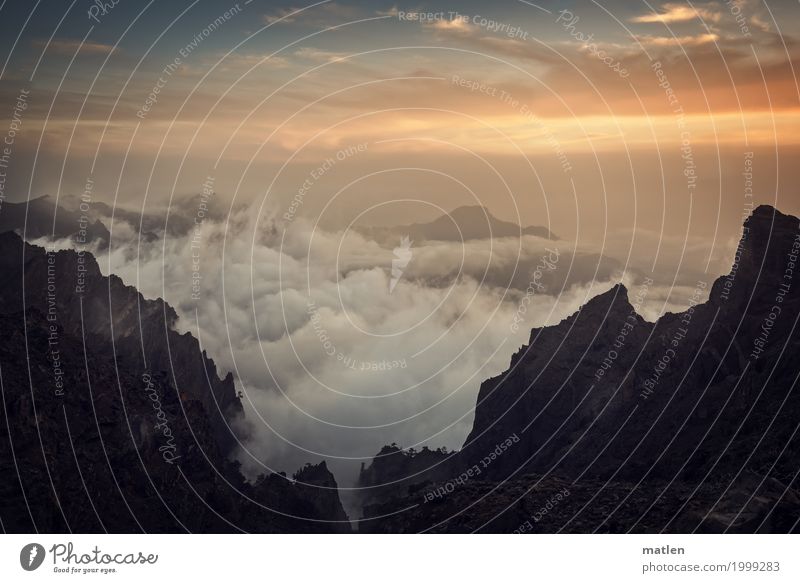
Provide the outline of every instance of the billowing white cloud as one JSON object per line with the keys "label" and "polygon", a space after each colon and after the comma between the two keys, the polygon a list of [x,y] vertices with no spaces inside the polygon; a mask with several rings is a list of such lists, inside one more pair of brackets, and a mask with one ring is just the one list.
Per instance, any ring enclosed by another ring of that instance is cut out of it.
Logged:
{"label": "billowing white cloud", "polygon": [[[354,487],[360,464],[368,461],[385,444],[459,448],[470,430],[480,382],[507,369],[511,354],[528,341],[531,328],[559,322],[596,294],[604,292],[623,275],[617,270],[595,273],[596,256],[573,251],[567,244],[530,237],[457,242],[412,243],[394,289],[389,289],[394,255],[391,245],[380,244],[355,231],[344,233],[321,230],[299,216],[289,223],[275,210],[257,217],[251,208],[242,208],[225,218],[214,212],[197,230],[146,241],[124,222],[113,224],[111,251],[99,255],[100,268],[114,273],[149,297],[163,297],[179,312],[179,330],[193,333],[224,374],[231,370],[244,397],[245,419],[235,427],[243,442],[236,455],[250,476],[266,471],[292,471],[306,462],[326,459],[343,487]],[[683,287],[653,286],[643,313],[651,320],[667,309],[679,309]],[[516,265],[521,265],[522,283],[509,276]],[[630,273],[622,279],[632,290],[638,279]],[[183,215],[191,210],[191,204],[175,205]]]}
{"label": "billowing white cloud", "polygon": [[664,36],[659,36],[641,35],[636,37],[638,42],[648,46],[664,47],[669,46],[696,46],[715,42],[719,40],[719,35],[712,33],[706,33],[704,34],[668,37]]}
{"label": "billowing white cloud", "polygon": [[683,22],[698,19],[713,22],[719,22],[721,18],[721,13],[706,7],[679,3],[666,3],[662,5],[660,12],[653,12],[635,17],[630,19],[631,22],[640,23],[662,23],[666,24],[678,22]]}
{"label": "billowing white cloud", "polygon": [[[195,334],[223,371],[233,371],[245,395],[246,421],[237,429],[246,437],[238,457],[252,475],[268,469],[290,471],[307,461],[327,458],[343,485],[352,485],[361,461],[366,461],[386,443],[459,447],[470,428],[478,389],[481,381],[506,369],[511,354],[527,341],[531,327],[558,322],[595,294],[609,288],[610,281],[592,287],[590,274],[575,276],[585,284],[556,289],[532,288],[527,301],[524,286],[504,290],[501,273],[511,271],[520,251],[520,240],[470,241],[466,245],[438,242],[411,247],[412,257],[390,294],[392,250],[351,231],[344,235],[320,230],[300,218],[286,225],[278,215],[255,219],[251,210],[241,210],[224,221],[206,221],[197,232],[142,244],[124,223],[114,224],[110,258],[101,255],[100,264],[150,297],[162,296],[179,311],[179,329]],[[552,244],[527,236],[520,260],[530,272]],[[569,271],[569,250],[562,244],[558,262],[545,272]],[[193,299],[192,282],[200,281],[200,293]],[[480,281],[488,266],[493,276]],[[457,277],[463,255],[465,267]]]}

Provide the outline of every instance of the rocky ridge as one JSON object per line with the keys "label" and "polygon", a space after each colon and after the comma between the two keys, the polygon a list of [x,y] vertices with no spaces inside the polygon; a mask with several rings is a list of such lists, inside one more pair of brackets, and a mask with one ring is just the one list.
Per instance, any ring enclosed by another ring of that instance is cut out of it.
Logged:
{"label": "rocky ridge", "polygon": [[[433,525],[429,503],[418,492],[427,481],[427,492],[446,486],[445,506],[453,499],[480,499],[464,493],[492,484],[496,491],[480,504],[500,517],[522,502],[503,506],[503,491],[528,484],[536,500],[543,499],[550,479],[567,480],[574,488],[597,496],[586,508],[564,505],[559,513],[580,511],[570,524],[594,525],[587,517],[599,507],[623,530],[634,528],[653,532],[662,528],[739,530],[764,529],[782,532],[799,528],[793,518],[779,523],[752,519],[745,527],[739,519],[760,504],[762,519],[778,504],[784,516],[800,517],[796,477],[800,468],[800,393],[797,389],[798,365],[793,356],[800,348],[800,333],[796,327],[800,306],[800,226],[796,217],[786,216],[769,206],[760,206],[747,218],[731,272],[713,282],[698,281],[686,312],[666,314],[654,323],[643,321],[633,308],[647,288],[647,280],[631,292],[620,284],[589,301],[578,312],[554,326],[531,330],[530,341],[513,356],[508,371],[481,384],[473,428],[461,450],[451,457],[447,479],[417,471],[417,478],[379,499],[367,502],[362,530],[422,530]],[[652,509],[672,503],[677,516],[667,524]],[[366,468],[367,484],[378,485],[386,478]],[[498,455],[490,455],[511,435],[520,439]],[[383,520],[371,519],[408,506],[416,509]],[[608,492],[619,492],[620,510],[608,502]],[[477,465],[481,471],[463,483],[464,472]],[[453,530],[461,530],[460,519],[453,517]]]}

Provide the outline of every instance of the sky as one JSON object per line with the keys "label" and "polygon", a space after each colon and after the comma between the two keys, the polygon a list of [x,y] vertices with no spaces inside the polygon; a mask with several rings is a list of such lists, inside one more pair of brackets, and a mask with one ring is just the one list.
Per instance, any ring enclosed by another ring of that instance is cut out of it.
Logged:
{"label": "sky", "polygon": [[[198,192],[207,177],[213,174],[217,191],[232,200],[286,205],[312,169],[340,150],[367,144],[367,151],[338,166],[304,204],[315,215],[331,193],[347,187],[324,219],[347,222],[352,200],[395,198],[413,192],[450,209],[476,196],[503,218],[535,224],[553,221],[556,233],[598,236],[625,226],[683,234],[690,207],[698,215],[697,236],[710,236],[707,219],[733,233],[743,204],[741,171],[746,152],[755,152],[757,202],[776,203],[789,212],[798,212],[798,198],[791,193],[798,136],[797,28],[800,10],[795,2],[720,2],[702,3],[576,2],[418,3],[325,1],[310,5],[276,2],[121,2],[90,19],[91,2],[42,2],[3,2],[1,25],[3,101],[9,104],[24,87],[33,90],[5,194],[14,201],[37,195],[82,192],[87,176],[94,179],[96,196],[136,205],[147,195],[148,204],[164,203],[172,194]],[[688,189],[681,147],[685,141],[696,166],[696,186]],[[405,221],[388,207],[373,218],[380,223]],[[9,121],[14,108],[5,107],[4,119]],[[403,170],[422,167],[444,173]]]}
{"label": "sky", "polygon": [[[544,225],[559,236],[561,249],[580,257],[609,256],[626,268],[615,277],[634,286],[644,274],[659,276],[649,317],[685,304],[698,277],[710,280],[729,269],[744,216],[760,203],[800,216],[800,87],[798,83],[800,7],[796,1],[721,0],[710,2],[591,1],[405,2],[324,0],[319,2],[112,2],[7,0],[0,2],[0,133],[4,139],[0,201],[20,201],[46,194],[60,201],[78,196],[141,212],[197,218],[200,206],[184,202],[213,190],[215,218],[204,226],[203,300],[190,301],[193,244],[186,234],[143,250],[127,227],[117,224],[117,242],[101,265],[152,296],[163,296],[180,310],[182,329],[205,338],[211,354],[249,390],[249,436],[240,457],[256,468],[267,461],[282,470],[325,454],[358,463],[387,443],[457,447],[466,434],[479,381],[501,371],[528,334],[507,331],[521,296],[472,280],[449,288],[441,280],[464,250],[446,245],[421,247],[412,266],[420,281],[405,281],[390,298],[385,292],[393,253],[354,233],[352,227],[401,225],[430,219],[464,205],[484,206],[499,218],[522,225]],[[390,371],[382,380],[347,372],[324,354],[308,302],[311,295],[342,351],[368,362],[411,356],[444,334],[447,340],[408,367]],[[580,271],[567,290],[549,290],[526,326],[558,321],[615,280]],[[511,269],[522,243],[505,241],[490,250],[467,247],[476,274],[482,257]],[[547,242],[524,238],[525,261],[537,263]],[[410,335],[396,334],[399,325],[426,321]],[[444,357],[462,358],[461,366],[440,370]],[[454,320],[465,328],[449,334]]]}

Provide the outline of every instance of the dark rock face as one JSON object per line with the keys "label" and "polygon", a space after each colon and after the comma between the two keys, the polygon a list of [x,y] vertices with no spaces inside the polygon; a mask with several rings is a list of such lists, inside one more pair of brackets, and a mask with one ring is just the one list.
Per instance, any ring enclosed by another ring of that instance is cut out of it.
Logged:
{"label": "dark rock face", "polygon": [[[755,533],[791,532],[800,516],[800,497],[795,489],[787,489],[785,484],[770,478],[761,483],[761,478],[749,474],[738,479],[726,490],[727,483],[706,483],[697,488],[684,482],[668,483],[654,480],[647,482],[647,489],[630,482],[583,479],[577,482],[563,477],[527,474],[503,483],[481,480],[469,481],[446,496],[425,502],[421,497],[395,498],[381,504],[368,507],[368,513],[359,523],[359,531],[366,533],[428,532],[433,533],[644,533]],[[708,512],[708,500],[719,500],[714,511]],[[759,495],[750,497],[757,487]]]}
{"label": "dark rock face", "polygon": [[217,441],[225,454],[236,443],[227,423],[242,411],[241,405],[236,395],[233,378],[230,374],[220,380],[213,361],[200,349],[198,341],[190,334],[181,334],[173,329],[178,316],[173,309],[161,299],[147,300],[133,287],[124,285],[117,276],[102,276],[95,258],[89,252],[65,251],[50,253],[39,247],[26,244],[14,233],[0,233],[0,269],[5,276],[0,288],[0,313],[15,313],[29,306],[37,309],[73,335],[86,338],[87,346],[107,345],[117,360],[125,360],[130,367],[144,373],[151,371],[163,371],[169,374],[177,390],[186,398],[199,401],[208,415]]}
{"label": "dark rock face", "polygon": [[[762,205],[746,222],[732,273],[713,282],[708,300],[649,324],[636,315],[627,290],[620,285],[588,302],[581,310],[555,326],[532,330],[530,342],[513,357],[509,370],[481,385],[473,429],[455,460],[450,480],[472,467],[481,470],[452,491],[473,491],[475,497],[487,481],[500,491],[479,502],[487,513],[507,513],[501,501],[507,489],[523,488],[540,501],[554,475],[568,481],[574,490],[598,495],[587,507],[566,505],[557,513],[579,512],[567,529],[590,532],[600,524],[591,513],[612,513],[616,529],[697,531],[797,531],[800,508],[796,480],[800,466],[800,391],[797,386],[800,333],[796,325],[800,308],[800,229],[799,220]],[[404,525],[372,526],[376,529],[428,528],[427,512]],[[493,457],[491,453],[511,435],[520,440]],[[385,497],[382,506],[366,509],[368,517],[387,513]],[[635,304],[647,290],[646,284],[630,292]],[[710,282],[698,282],[695,295],[699,299]],[[551,518],[539,528],[559,530]],[[493,528],[506,529],[509,525],[498,518]],[[459,504],[448,497],[442,504]],[[777,520],[777,505],[784,519]]]}
{"label": "dark rock face", "polygon": [[[65,251],[52,254],[22,242],[13,232],[0,235],[0,254],[4,278],[0,287],[0,374],[3,412],[0,430],[0,519],[6,532],[348,532],[351,528],[338,496],[336,481],[324,464],[303,468],[293,479],[273,474],[248,484],[236,464],[225,458],[233,438],[224,422],[240,411],[231,376],[219,380],[214,363],[201,352],[195,338],[172,331],[176,313],[161,300],[149,301],[115,277],[103,278],[93,257]],[[85,266],[84,284],[75,283],[80,265]],[[85,285],[81,293],[75,293],[75,285]]]}
{"label": "dark rock face", "polygon": [[[328,469],[325,460],[316,465],[307,464],[294,474],[295,486],[306,508],[302,508],[301,516],[314,516],[321,517],[327,525],[329,529],[335,532],[350,532],[349,520],[338,495],[338,486],[333,475]],[[269,488],[261,488],[269,492]]]}
{"label": "dark rock face", "polygon": [[384,446],[367,468],[362,464],[358,482],[360,496],[362,505],[367,506],[383,502],[400,492],[414,494],[437,481],[447,479],[454,469],[452,464],[454,452],[449,453],[443,449],[432,450],[424,446],[420,451],[400,449],[396,444]]}

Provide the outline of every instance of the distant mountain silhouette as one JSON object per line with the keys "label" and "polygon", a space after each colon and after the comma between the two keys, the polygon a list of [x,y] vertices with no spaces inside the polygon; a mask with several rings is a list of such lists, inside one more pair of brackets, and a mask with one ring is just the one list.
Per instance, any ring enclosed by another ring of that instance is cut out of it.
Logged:
{"label": "distant mountain silhouette", "polygon": [[[199,195],[177,197],[169,209],[153,209],[142,212],[119,206],[114,207],[102,201],[94,201],[82,205],[76,196],[63,196],[56,206],[54,197],[44,195],[24,202],[4,202],[0,207],[0,233],[10,231],[25,234],[25,239],[30,241],[41,238],[56,240],[68,238],[76,242],[95,246],[99,249],[106,249],[110,239],[110,233],[104,223],[109,224],[113,221],[126,224],[145,241],[151,242],[167,235],[174,237],[184,236],[195,227],[201,202]],[[211,207],[210,197],[206,197],[202,210],[202,219],[220,220],[223,216]]]}
{"label": "distant mountain silhouette", "polygon": [[501,220],[492,215],[488,208],[480,206],[462,206],[429,222],[390,227],[371,227],[358,229],[363,234],[380,242],[393,241],[400,236],[408,236],[417,243],[425,241],[462,241],[506,237],[518,237],[524,235],[531,235],[552,240],[558,240],[546,227],[536,226],[521,227],[513,223]]}
{"label": "distant mountain silhouette", "polygon": [[4,202],[0,208],[0,233],[11,231],[24,233],[26,239],[31,240],[40,238],[81,240],[85,244],[96,243],[101,249],[108,245],[110,237],[108,229],[93,215],[89,215],[84,219],[82,213],[57,206],[51,196],[45,195],[23,202],[18,203]]}
{"label": "distant mountain silhouette", "polygon": [[[795,532],[800,530],[800,493],[797,480],[800,469],[800,361],[800,331],[797,326],[800,313],[800,221],[763,205],[746,220],[737,258],[729,275],[696,285],[698,300],[710,287],[710,298],[678,314],[668,313],[652,324],[637,315],[628,297],[642,292],[619,285],[587,302],[579,311],[556,325],[531,330],[530,341],[513,356],[508,371],[481,384],[473,427],[461,451],[429,464],[430,471],[408,462],[408,453],[386,452],[361,474],[364,486],[383,484],[388,475],[401,486],[367,502],[361,530],[381,532],[476,530],[510,532],[529,520],[532,532],[623,532],[631,530],[645,532]],[[543,505],[565,487],[572,493],[547,507],[547,520],[532,520]],[[431,491],[443,494],[426,501],[424,494]],[[414,466],[414,477],[397,468]],[[480,470],[464,480],[464,473],[476,467]]]}

